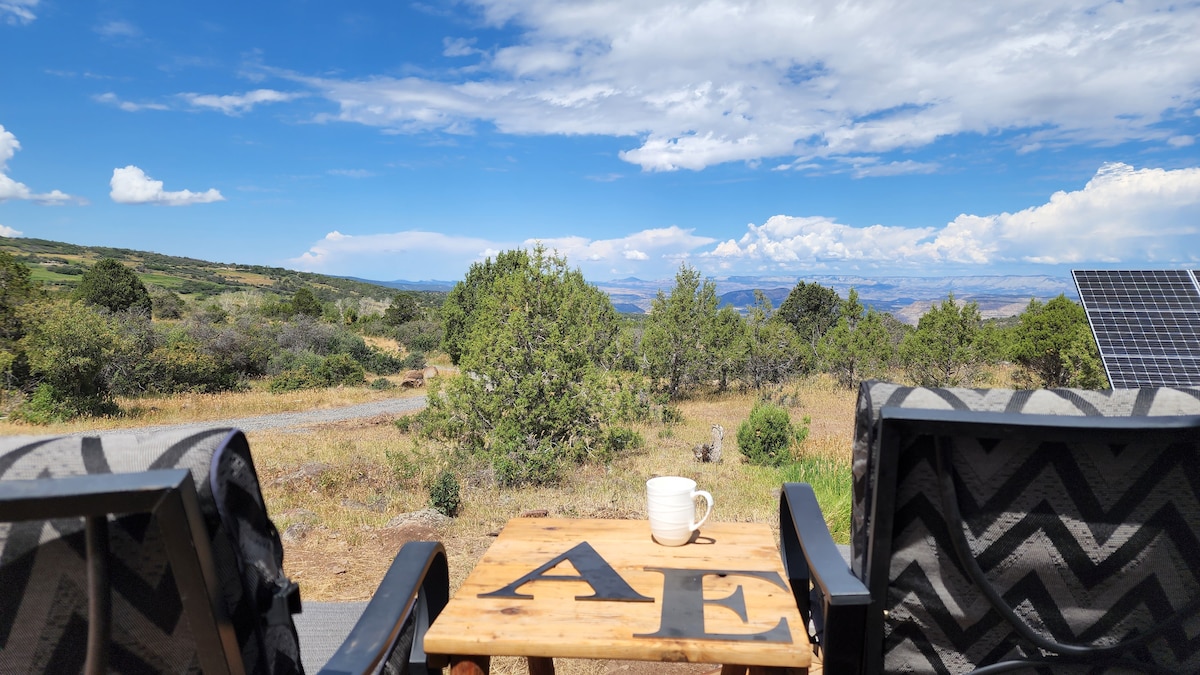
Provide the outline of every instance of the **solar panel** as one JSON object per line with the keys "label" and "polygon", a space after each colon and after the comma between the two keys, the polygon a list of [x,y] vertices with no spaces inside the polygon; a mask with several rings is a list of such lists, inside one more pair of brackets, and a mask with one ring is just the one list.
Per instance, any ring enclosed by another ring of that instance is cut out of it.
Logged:
{"label": "solar panel", "polygon": [[1120,270],[1075,270],[1073,275],[1112,388],[1132,388],[1158,386],[1200,386],[1200,271],[1171,270],[1124,271]]}

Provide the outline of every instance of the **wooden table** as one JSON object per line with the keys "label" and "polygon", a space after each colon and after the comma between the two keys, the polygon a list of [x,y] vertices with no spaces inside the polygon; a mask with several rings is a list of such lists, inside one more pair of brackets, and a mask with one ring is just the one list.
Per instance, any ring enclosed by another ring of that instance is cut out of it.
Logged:
{"label": "wooden table", "polygon": [[722,672],[785,672],[784,668],[807,669],[811,656],[807,635],[786,578],[772,532],[767,525],[751,523],[707,523],[689,545],[669,547],[652,542],[648,521],[516,518],[506,526],[423,638],[426,653],[451,656],[452,673],[487,673],[491,656],[529,656],[530,673],[553,673],[553,657],[731,664]]}

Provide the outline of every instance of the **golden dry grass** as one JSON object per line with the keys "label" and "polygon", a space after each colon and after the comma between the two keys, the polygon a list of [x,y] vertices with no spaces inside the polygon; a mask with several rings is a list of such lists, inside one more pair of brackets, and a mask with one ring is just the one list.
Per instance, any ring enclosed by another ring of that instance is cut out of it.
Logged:
{"label": "golden dry grass", "polygon": [[[117,402],[124,414],[115,417],[87,418],[46,426],[24,424],[5,419],[0,421],[0,435],[71,433],[81,431],[132,428],[147,426],[213,421],[266,414],[341,407],[375,400],[422,395],[424,391],[408,389],[376,390],[366,387],[344,387],[305,390],[276,394],[266,391],[266,382],[257,382],[250,391],[130,398],[118,397]],[[399,376],[389,376],[392,381],[399,383]]]}
{"label": "golden dry grass", "polygon": [[[463,581],[508,519],[540,509],[552,516],[590,518],[645,518],[644,481],[651,476],[671,474],[691,477],[716,497],[712,519],[729,522],[762,522],[777,526],[779,471],[742,464],[735,438],[738,425],[747,417],[757,395],[753,393],[726,393],[679,403],[685,421],[674,426],[648,425],[639,428],[647,445],[616,460],[609,466],[581,466],[561,486],[499,489],[487,466],[450,457],[441,450],[415,445],[412,436],[400,433],[388,418],[333,423],[307,434],[270,431],[251,432],[250,438],[269,511],[285,539],[285,568],[301,586],[303,597],[310,600],[360,600],[371,595],[401,544],[412,539],[442,540],[448,553],[453,589]],[[855,392],[838,389],[826,378],[819,377],[780,389],[794,421],[811,416],[810,434],[802,452],[849,461]],[[420,522],[387,528],[391,518],[428,507],[427,483],[452,460],[462,483],[462,512],[448,524]],[[578,675],[617,672],[665,672],[627,663],[566,661],[559,664],[559,673]],[[692,447],[709,441],[712,423],[726,428],[723,464],[698,464],[693,460]],[[521,659],[495,659],[492,671],[502,675],[524,671]],[[699,672],[694,666],[670,672]]]}
{"label": "golden dry grass", "polygon": [[[646,445],[617,459],[609,466],[580,466],[560,486],[499,489],[487,465],[448,456],[447,451],[416,443],[411,435],[400,433],[389,416],[332,423],[298,433],[293,430],[252,431],[248,434],[268,510],[284,538],[286,572],[300,584],[305,600],[325,601],[369,599],[402,543],[412,540],[442,540],[448,553],[453,589],[462,582],[507,520],[533,510],[545,510],[550,516],[592,518],[645,518],[644,481],[655,475],[687,475],[715,495],[714,521],[767,523],[776,528],[780,471],[742,464],[735,435],[759,395],[752,391],[700,397],[677,404],[684,417],[680,424],[639,426]],[[0,421],[0,434],[41,434],[191,422],[349,405],[382,398],[420,395],[424,390],[377,391],[362,386],[271,395],[260,385],[250,392],[119,401],[123,409],[138,409],[136,416],[35,427]],[[819,376],[773,390],[772,398],[787,407],[794,421],[811,416],[810,432],[801,452],[849,463],[855,392],[837,388],[828,377]],[[388,527],[392,518],[428,507],[427,483],[451,461],[462,484],[462,510],[449,524],[423,521]],[[563,661],[557,671],[566,675],[697,673],[696,666],[607,662]],[[712,423],[725,427],[723,464],[698,464],[693,459],[693,446],[710,441]],[[524,671],[520,659],[495,659],[492,670],[499,675]]]}
{"label": "golden dry grass", "polygon": [[[306,435],[280,431],[252,431],[250,438],[268,507],[282,532],[293,526],[302,534],[288,544],[289,573],[302,582],[306,596],[315,599],[352,599],[369,597],[395,550],[389,546],[404,535],[384,526],[395,516],[428,506],[426,486],[442,467],[453,461],[462,485],[462,510],[450,525],[434,529],[448,549],[455,583],[460,582],[507,519],[541,508],[556,517],[644,517],[644,481],[653,475],[688,475],[715,495],[714,520],[776,523],[779,471],[742,464],[734,436],[757,397],[752,393],[729,393],[680,403],[685,421],[677,425],[640,427],[647,444],[606,466],[580,466],[559,486],[499,489],[487,465],[451,458],[441,450],[415,444],[411,436],[400,433],[388,419],[362,420],[330,424]],[[793,419],[811,416],[811,431],[802,451],[849,462],[854,395],[819,378],[785,389]],[[726,428],[723,464],[698,464],[693,460],[692,447],[710,441],[710,426],[715,423]]]}

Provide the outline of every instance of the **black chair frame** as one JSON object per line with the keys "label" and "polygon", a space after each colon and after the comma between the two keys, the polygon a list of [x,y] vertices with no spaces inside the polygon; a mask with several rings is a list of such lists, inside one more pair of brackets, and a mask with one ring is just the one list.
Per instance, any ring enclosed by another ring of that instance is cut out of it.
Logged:
{"label": "black chair frame", "polygon": [[903,439],[923,434],[934,438],[943,518],[954,545],[953,556],[996,611],[1017,633],[1048,655],[985,665],[972,672],[984,675],[1040,666],[1051,668],[1067,664],[1122,666],[1150,673],[1170,673],[1164,668],[1127,658],[1130,653],[1200,613],[1200,598],[1192,599],[1173,616],[1143,634],[1111,646],[1060,644],[1040,635],[1015,614],[985,578],[962,533],[949,437],[1006,438],[1025,437],[1042,441],[1077,441],[1089,436],[1103,443],[1145,440],[1145,434],[1156,434],[1156,442],[1195,441],[1200,434],[1200,416],[1086,417],[884,407],[874,432],[881,445],[873,466],[868,467],[867,529],[870,533],[863,561],[866,584],[853,574],[835,547],[810,485],[798,483],[785,484],[781,493],[780,510],[782,553],[786,570],[803,617],[810,618],[814,644],[819,646],[827,672],[850,673],[880,673],[883,665],[884,606],[892,548],[899,461]]}
{"label": "black chair frame", "polygon": [[[238,675],[245,672],[233,625],[226,614],[210,546],[191,473],[184,468],[141,472],[0,481],[0,522],[73,518],[84,519],[88,584],[88,640],[85,673],[107,673],[107,655],[111,632],[111,590],[108,577],[108,516],[145,513],[155,520],[161,533],[204,673]],[[409,615],[418,626],[409,662],[410,672],[422,675],[445,664],[429,663],[421,647],[421,636],[448,601],[448,564],[443,546],[436,542],[410,542],[402,547],[355,627],[321,673],[376,673],[397,644]]]}

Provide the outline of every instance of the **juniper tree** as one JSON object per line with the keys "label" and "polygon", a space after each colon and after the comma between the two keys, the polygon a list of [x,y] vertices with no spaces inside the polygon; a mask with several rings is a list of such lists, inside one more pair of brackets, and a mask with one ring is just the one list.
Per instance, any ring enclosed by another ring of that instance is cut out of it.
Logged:
{"label": "juniper tree", "polygon": [[118,312],[132,309],[149,314],[152,308],[152,300],[146,288],[134,271],[115,259],[103,258],[82,274],[75,296],[89,304],[104,307],[114,312]]}
{"label": "juniper tree", "polygon": [[935,305],[919,319],[917,329],[903,338],[899,351],[900,362],[914,382],[921,386],[949,386],[972,385],[984,366],[997,360],[997,347],[992,330],[984,326],[977,302],[957,304],[951,292],[940,305]]}
{"label": "juniper tree", "polygon": [[716,319],[718,302],[714,283],[710,280],[701,281],[698,271],[684,263],[676,274],[675,284],[669,296],[660,290],[652,302],[651,312],[646,320],[642,344],[643,363],[648,375],[653,378],[664,380],[667,393],[674,399],[686,388],[705,379],[712,374],[715,345],[706,341],[714,337],[712,326]]}
{"label": "juniper tree", "polygon": [[463,314],[461,350],[458,363],[464,375],[433,386],[424,420],[430,433],[489,456],[503,484],[552,482],[563,465],[584,460],[599,452],[608,413],[608,395],[598,362],[619,321],[607,295],[585,281],[579,270],[569,270],[565,259],[547,253],[540,246],[532,252],[506,252],[504,265],[486,264],[489,280],[483,283],[479,274],[469,281],[477,284],[468,294],[459,289],[459,302],[468,297],[471,311]]}
{"label": "juniper tree", "polygon": [[859,301],[857,291],[852,288],[847,299],[841,306],[839,319],[835,325],[827,331],[817,347],[823,367],[835,377],[842,386],[851,387],[860,381],[884,375],[893,357],[893,349],[889,335],[880,315],[873,309],[865,309]]}
{"label": "juniper tree", "polygon": [[837,322],[842,301],[834,290],[814,282],[799,281],[778,309],[778,316],[793,327],[807,348],[810,362],[815,362],[818,346],[822,337]]}
{"label": "juniper tree", "polygon": [[1061,294],[1044,304],[1032,299],[1026,309],[1019,317],[1019,322],[1012,330],[1011,352],[1014,360],[1028,371],[1037,385],[1050,388],[1068,386],[1076,374],[1071,355],[1077,359],[1094,349],[1094,344],[1083,307]]}

